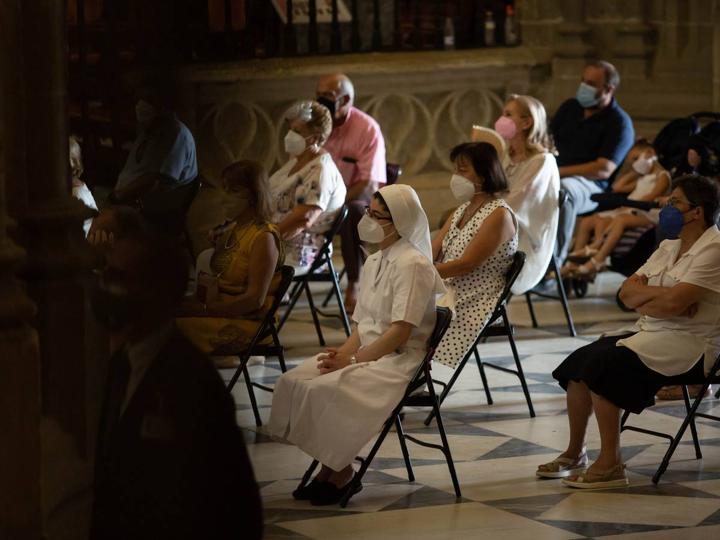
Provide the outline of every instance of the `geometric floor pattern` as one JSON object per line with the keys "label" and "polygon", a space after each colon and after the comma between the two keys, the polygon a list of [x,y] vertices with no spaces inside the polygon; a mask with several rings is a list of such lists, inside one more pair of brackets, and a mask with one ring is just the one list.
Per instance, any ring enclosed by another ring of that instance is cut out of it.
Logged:
{"label": "geometric floor pattern", "polygon": [[[564,393],[549,374],[570,352],[596,338],[603,331],[624,326],[634,315],[621,312],[615,305],[613,295],[621,278],[605,273],[584,299],[572,299],[571,306],[579,332],[577,339],[568,337],[557,302],[537,302],[536,311],[542,328],[531,329],[525,305],[517,298],[511,303],[510,316],[517,329],[517,342],[537,416],[531,419],[517,378],[502,372],[487,370],[494,405],[488,405],[476,366],[469,362],[441,410],[462,490],[462,498],[456,501],[445,461],[437,451],[409,443],[416,481],[409,484],[397,439],[391,432],[364,478],[364,490],[353,497],[347,508],[320,507],[293,500],[291,494],[311,459],[293,446],[274,442],[255,426],[243,382],[234,388],[238,422],[242,425],[263,499],[266,539],[301,539],[446,540],[464,538],[530,540],[592,538],[611,538],[615,540],[674,539],[690,540],[720,538],[720,422],[697,419],[704,459],[697,460],[690,439],[683,441],[658,486],[650,480],[668,445],[662,440],[642,433],[624,432],[621,440],[630,484],[628,488],[577,492],[556,481],[535,478],[536,465],[555,458],[568,440]],[[307,308],[300,306],[281,334],[290,368],[319,349]],[[663,402],[631,419],[635,425],[672,433],[677,429],[685,410],[680,402]],[[423,426],[424,412],[406,409],[404,424],[408,432],[430,441],[439,439],[433,425]],[[508,343],[498,340],[481,345],[480,355],[502,365],[512,363]],[[272,384],[281,372],[275,358],[249,368],[253,380]],[[323,324],[328,345],[340,344],[344,338],[336,321],[330,318]],[[598,453],[599,439],[592,419],[588,445],[591,460]],[[257,394],[263,419],[268,419],[271,395],[259,390]],[[443,366],[434,365],[433,376],[446,380],[452,372]],[[720,400],[706,399],[704,408],[720,415]]]}

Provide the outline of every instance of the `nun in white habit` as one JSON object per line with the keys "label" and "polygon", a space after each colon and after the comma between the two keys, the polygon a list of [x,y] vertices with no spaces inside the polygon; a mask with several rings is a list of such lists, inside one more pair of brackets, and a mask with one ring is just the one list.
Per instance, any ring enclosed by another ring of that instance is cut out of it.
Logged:
{"label": "nun in white habit", "polygon": [[293,493],[295,499],[309,500],[315,505],[338,503],[353,476],[352,462],[365,445],[378,433],[386,419],[402,397],[409,382],[425,354],[427,341],[435,325],[435,295],[444,291],[442,281],[433,266],[428,222],[415,191],[407,185],[389,185],[376,192],[358,227],[360,238],[365,242],[377,245],[380,250],[368,257],[360,277],[360,296],[354,313],[352,334],[341,347],[328,349],[281,376],[275,385],[269,428],[273,436],[296,445],[324,466],[311,483]]}

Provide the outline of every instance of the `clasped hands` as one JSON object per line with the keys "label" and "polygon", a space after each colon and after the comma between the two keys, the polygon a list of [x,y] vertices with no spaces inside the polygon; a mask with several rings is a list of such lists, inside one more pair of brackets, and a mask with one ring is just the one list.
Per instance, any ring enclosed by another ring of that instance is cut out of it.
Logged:
{"label": "clasped hands", "polygon": [[320,371],[321,374],[330,373],[350,365],[352,353],[345,351],[340,348],[328,347],[325,352],[318,355],[317,362],[317,367]]}

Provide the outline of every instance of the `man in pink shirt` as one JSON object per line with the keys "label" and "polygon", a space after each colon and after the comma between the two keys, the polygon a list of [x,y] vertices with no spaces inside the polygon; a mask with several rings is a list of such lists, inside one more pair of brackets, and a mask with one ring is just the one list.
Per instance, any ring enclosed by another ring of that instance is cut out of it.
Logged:
{"label": "man in pink shirt", "polygon": [[357,226],[372,195],[386,180],[385,142],[379,125],[372,117],[353,106],[354,98],[354,87],[349,78],[343,74],[332,74],[321,77],[317,85],[316,93],[318,101],[329,109],[333,118],[333,130],[324,147],[332,156],[344,180],[347,190],[346,200],[349,210],[349,216],[341,231],[342,252],[348,283],[345,295],[345,305],[348,312],[352,312],[356,303],[359,274],[363,260],[363,254],[360,248],[361,244],[357,231]]}

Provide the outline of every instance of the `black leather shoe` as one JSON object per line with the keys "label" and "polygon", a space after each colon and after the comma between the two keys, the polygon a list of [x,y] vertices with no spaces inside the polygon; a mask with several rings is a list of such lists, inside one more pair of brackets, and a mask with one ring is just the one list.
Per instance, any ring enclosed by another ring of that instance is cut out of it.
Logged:
{"label": "black leather shoe", "polygon": [[[312,506],[322,506],[338,504],[343,497],[352,487],[353,482],[352,480],[341,488],[336,487],[333,483],[330,482],[322,483],[315,492],[313,497],[310,499]],[[363,489],[362,483],[358,483],[356,487],[352,491],[350,496],[352,496],[359,492]]]}
{"label": "black leather shoe", "polygon": [[292,494],[293,498],[297,500],[311,500],[324,484],[329,484],[326,482],[321,482],[313,479],[310,483],[304,486],[293,491]]}

